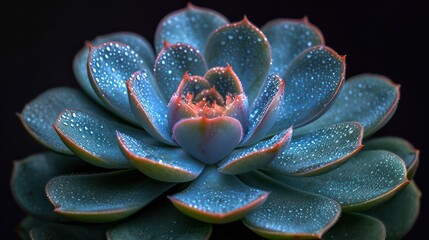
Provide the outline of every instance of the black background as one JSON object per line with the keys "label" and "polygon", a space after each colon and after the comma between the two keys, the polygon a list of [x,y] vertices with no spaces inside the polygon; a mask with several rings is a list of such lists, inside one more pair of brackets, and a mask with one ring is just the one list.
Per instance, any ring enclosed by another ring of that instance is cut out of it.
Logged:
{"label": "black background", "polygon": [[[0,239],[15,239],[13,229],[24,215],[15,204],[10,193],[9,181],[13,160],[24,158],[28,155],[46,150],[31,139],[21,126],[15,113],[20,111],[26,103],[45,90],[57,86],[67,86],[78,87],[73,75],[71,66],[74,55],[83,45],[84,41],[93,39],[95,36],[117,31],[132,31],[142,35],[151,42],[158,22],[167,14],[186,5],[186,1],[167,1],[160,0],[150,3],[141,1],[138,5],[122,3],[113,5],[102,4],[71,6],[60,4],[52,4],[53,8],[2,9],[0,15],[1,37],[2,43],[0,48],[1,64],[0,102],[1,106],[1,151],[0,170],[1,208]],[[253,23],[260,26],[271,19],[280,17],[297,18],[308,16],[311,22],[321,29],[328,45],[342,55],[347,53],[347,76],[368,72],[384,74],[401,85],[401,100],[395,116],[377,135],[398,135],[410,140],[416,147],[422,150],[421,163],[416,175],[415,180],[423,192],[422,207],[419,219],[406,239],[419,239],[418,235],[427,231],[425,222],[429,221],[429,213],[425,194],[429,192],[428,179],[429,164],[426,160],[428,146],[427,142],[428,130],[425,125],[429,120],[423,115],[428,111],[427,98],[428,67],[427,41],[422,35],[429,29],[424,23],[423,4],[416,1],[392,1],[386,3],[365,1],[330,3],[323,1],[282,1],[262,0],[260,4],[252,4],[247,1],[192,1],[195,5],[208,7],[220,11],[232,22],[239,21],[245,13]]]}

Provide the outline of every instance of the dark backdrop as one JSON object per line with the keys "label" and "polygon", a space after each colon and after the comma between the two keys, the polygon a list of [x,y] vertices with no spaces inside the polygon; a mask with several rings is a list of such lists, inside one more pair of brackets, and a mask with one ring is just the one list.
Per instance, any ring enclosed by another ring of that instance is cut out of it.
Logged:
{"label": "dark backdrop", "polygon": [[[141,1],[140,5],[127,5],[123,2],[115,5],[102,4],[94,5],[89,4],[76,6],[56,5],[52,8],[6,9],[0,10],[1,38],[1,94],[0,92],[2,155],[0,173],[1,205],[0,239],[16,239],[12,230],[24,215],[15,204],[10,193],[9,181],[13,160],[45,150],[30,138],[21,126],[15,113],[20,111],[26,103],[48,88],[59,86],[67,86],[78,87],[73,75],[71,65],[75,53],[82,47],[85,40],[89,40],[99,35],[117,31],[132,31],[142,35],[151,42],[158,22],[163,16],[172,11],[185,6],[186,1],[169,1],[160,0],[150,3]],[[425,160],[429,148],[426,141],[428,130],[425,125],[429,120],[423,114],[428,111],[426,88],[422,85],[428,81],[428,58],[426,41],[423,37],[423,31],[427,31],[427,26],[423,24],[422,4],[411,1],[391,1],[387,4],[359,1],[359,3],[318,3],[307,1],[283,1],[261,0],[259,5],[251,4],[246,1],[192,1],[196,5],[209,7],[221,12],[233,22],[240,20],[245,13],[253,23],[260,26],[271,19],[280,17],[299,18],[306,16],[323,31],[327,45],[333,48],[342,55],[347,53],[347,76],[365,72],[371,72],[384,74],[402,85],[400,104],[395,116],[377,135],[399,135],[413,142],[416,147],[422,150],[421,163],[415,179],[419,186],[423,190],[422,209],[418,221],[407,238],[417,239],[418,234],[426,231],[424,222],[428,222],[429,211],[425,201],[427,192],[429,192],[428,179],[429,164]]]}

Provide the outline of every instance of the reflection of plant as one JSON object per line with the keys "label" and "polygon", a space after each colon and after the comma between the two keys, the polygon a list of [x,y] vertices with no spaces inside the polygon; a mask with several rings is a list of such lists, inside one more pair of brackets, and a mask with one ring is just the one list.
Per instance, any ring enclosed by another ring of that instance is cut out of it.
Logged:
{"label": "reflection of plant", "polygon": [[[321,32],[306,20],[274,20],[259,29],[245,18],[241,22],[229,24],[226,18],[214,11],[190,6],[169,15],[159,24],[155,38],[156,57],[146,40],[133,33],[117,33],[96,38],[77,54],[74,63],[74,70],[79,83],[92,100],[76,89],[56,88],[44,93],[26,105],[20,117],[25,127],[34,138],[53,151],[74,156],[45,153],[32,156],[15,164],[12,186],[17,202],[35,218],[28,218],[22,223],[23,235],[28,231],[36,239],[46,236],[57,238],[64,234],[92,238],[106,232],[111,239],[150,237],[196,239],[209,237],[212,223],[228,223],[239,219],[254,232],[268,238],[288,237],[319,238],[352,238],[381,239],[387,233],[388,238],[400,238],[410,229],[418,213],[419,191],[413,182],[407,186],[418,165],[418,152],[405,140],[391,137],[367,140],[362,151],[362,141],[382,127],[394,113],[399,99],[399,87],[381,75],[364,74],[354,77],[344,83],[345,59],[326,46]],[[89,226],[64,223],[70,220],[102,224]],[[135,218],[112,224],[105,224],[127,218],[138,212]],[[166,192],[172,205],[164,201]]]}

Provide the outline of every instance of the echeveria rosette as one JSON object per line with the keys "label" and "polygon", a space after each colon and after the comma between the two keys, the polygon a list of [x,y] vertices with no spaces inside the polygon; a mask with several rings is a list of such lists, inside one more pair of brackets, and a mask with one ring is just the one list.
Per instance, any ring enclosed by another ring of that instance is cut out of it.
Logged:
{"label": "echeveria rosette", "polygon": [[[27,104],[19,116],[26,129],[37,140],[56,153],[41,153],[16,163],[12,181],[12,188],[18,204],[33,217],[22,222],[21,230],[35,239],[56,238],[82,233],[87,236],[115,239],[167,238],[207,239],[213,230],[211,223],[227,223],[241,219],[245,226],[261,236],[269,238],[361,238],[363,229],[368,239],[400,238],[410,229],[418,213],[420,192],[411,180],[418,165],[419,152],[403,139],[391,137],[366,140],[392,117],[399,101],[399,87],[383,76],[370,74],[357,75],[344,82],[345,58],[326,46],[321,32],[305,18],[301,20],[285,19],[274,20],[259,29],[246,18],[236,23],[229,23],[225,17],[215,11],[190,5],[186,8],[172,13],[161,21],[155,35],[155,53],[145,39],[136,34],[124,32],[101,36],[90,42],[76,55],[73,67],[79,83],[90,98],[80,91],[68,88],[57,88],[49,90]],[[93,225],[77,224],[69,221],[98,223],[97,228]]]}

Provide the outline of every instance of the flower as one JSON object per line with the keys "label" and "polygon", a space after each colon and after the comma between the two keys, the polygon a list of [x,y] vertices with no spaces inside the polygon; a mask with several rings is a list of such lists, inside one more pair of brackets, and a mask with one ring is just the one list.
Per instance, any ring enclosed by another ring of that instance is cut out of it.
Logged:
{"label": "flower", "polygon": [[[23,125],[34,138],[53,151],[74,156],[45,153],[32,156],[15,164],[12,186],[17,202],[32,215],[46,220],[100,223],[97,227],[82,225],[46,222],[28,218],[23,224],[23,229],[31,229],[32,234],[58,235],[76,232],[90,236],[107,233],[110,238],[130,238],[130,234],[167,237],[206,238],[211,234],[211,223],[228,223],[241,219],[249,229],[266,238],[312,238],[354,236],[365,226],[372,237],[379,239],[384,237],[399,238],[409,230],[418,213],[419,193],[414,183],[409,184],[417,167],[419,152],[403,139],[390,137],[366,140],[392,117],[399,101],[399,87],[383,76],[371,74],[357,75],[345,82],[345,58],[326,46],[321,32],[307,20],[273,20],[259,29],[245,17],[242,21],[230,24],[225,17],[215,11],[190,5],[167,16],[159,24],[155,38],[156,55],[145,39],[133,33],[116,33],[99,37],[89,43],[76,55],[73,68],[78,81],[88,96],[78,90],[67,88],[56,88],[47,91],[26,105],[20,116]],[[405,203],[409,206],[400,211],[391,212]],[[405,222],[391,219],[401,219],[407,215]],[[136,214],[134,219],[126,218]]]}

